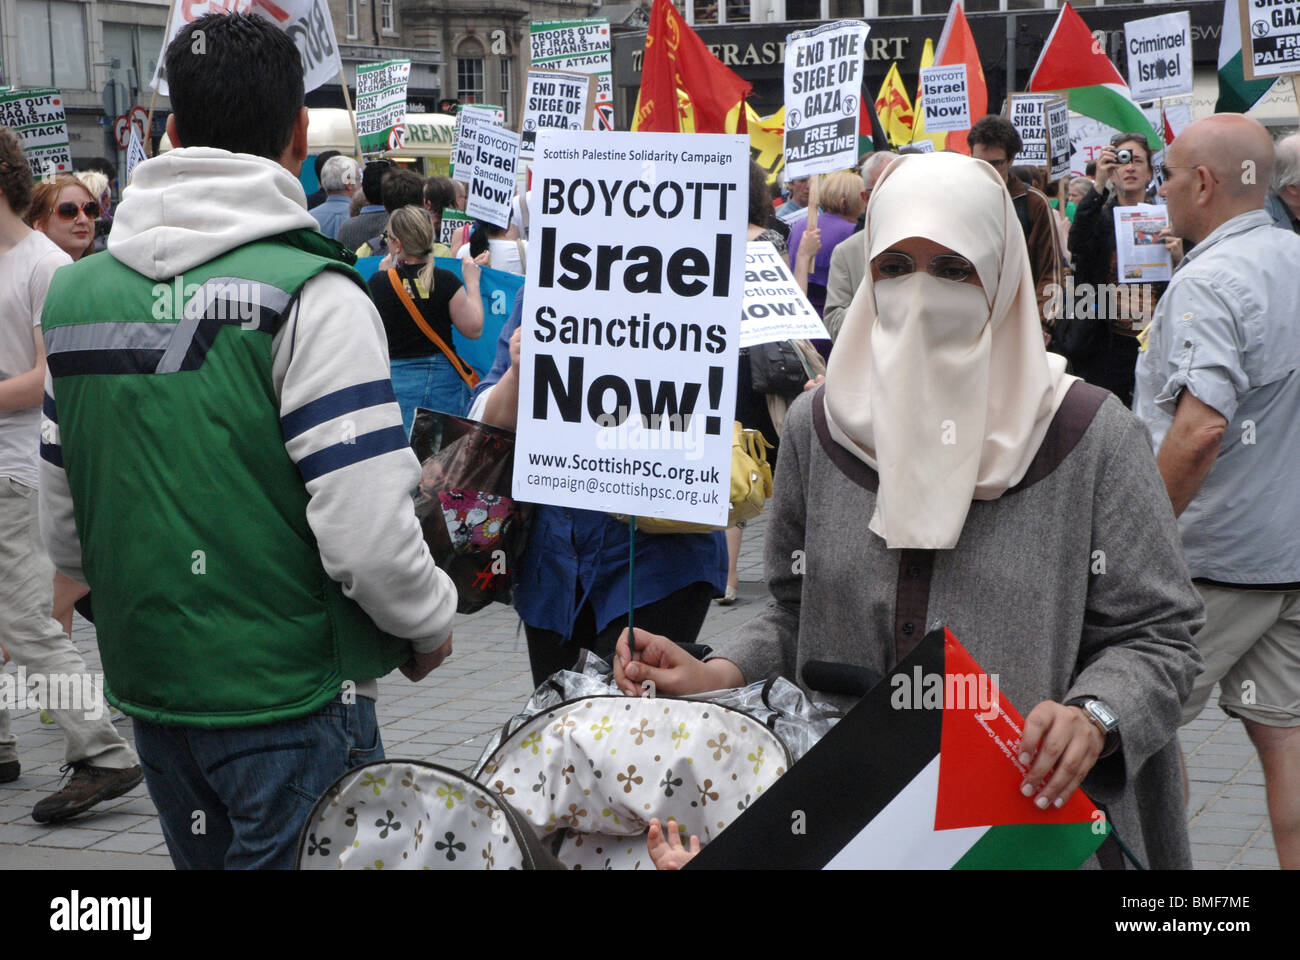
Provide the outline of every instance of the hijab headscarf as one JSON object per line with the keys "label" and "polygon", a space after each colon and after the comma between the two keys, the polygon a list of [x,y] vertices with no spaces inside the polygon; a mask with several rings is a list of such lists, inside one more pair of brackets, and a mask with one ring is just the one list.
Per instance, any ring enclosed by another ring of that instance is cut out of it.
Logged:
{"label": "hijab headscarf", "polygon": [[[832,439],[879,473],[876,507],[868,527],[891,548],[950,549],[957,545],[972,499],[995,500],[1023,478],[1074,378],[1064,374],[1066,359],[1046,352],[1022,228],[1002,178],[987,164],[959,154],[941,153],[900,156],[883,171],[872,192],[866,218],[868,269],[849,309],[829,362],[825,388],[825,410]],[[873,282],[869,262],[897,242],[920,236],[960,254],[973,264],[983,287],[932,277],[921,262],[913,274]]]}

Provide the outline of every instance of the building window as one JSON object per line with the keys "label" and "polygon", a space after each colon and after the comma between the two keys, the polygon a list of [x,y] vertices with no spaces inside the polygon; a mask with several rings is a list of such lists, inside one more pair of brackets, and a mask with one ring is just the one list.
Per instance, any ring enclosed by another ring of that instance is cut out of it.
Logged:
{"label": "building window", "polygon": [[19,0],[17,7],[19,26],[19,85],[35,87],[52,86],[64,90],[88,90],[87,44],[82,4],[52,0]]}
{"label": "building window", "polygon": [[356,39],[358,36],[358,0],[347,0],[346,4],[345,21],[346,36],[350,39]]}
{"label": "building window", "polygon": [[509,127],[512,123],[512,109],[513,99],[511,89],[512,58],[502,56],[499,60],[499,79],[500,99],[505,115],[505,124]]}
{"label": "building window", "polygon": [[461,103],[478,103],[484,101],[484,62],[482,57],[458,57],[457,62],[457,94]]}
{"label": "building window", "polygon": [[394,5],[393,0],[381,0],[380,12],[381,28],[385,33],[391,33],[395,32]]}

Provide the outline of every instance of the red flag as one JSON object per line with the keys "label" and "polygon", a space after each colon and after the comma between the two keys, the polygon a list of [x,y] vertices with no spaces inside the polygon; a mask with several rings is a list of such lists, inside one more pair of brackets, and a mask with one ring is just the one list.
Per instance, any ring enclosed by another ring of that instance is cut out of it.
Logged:
{"label": "red flag", "polygon": [[1167,115],[1162,108],[1163,134],[1166,147],[1172,144],[1175,138],[1175,135],[1169,122]]}
{"label": "red flag", "polygon": [[[685,22],[669,0],[654,0],[643,60],[642,81],[631,129],[655,132],[682,132],[682,113],[688,111],[693,115],[694,131],[702,133],[747,132],[743,102],[752,90],[752,85],[742,79],[713,56],[698,36]],[[685,103],[679,103],[678,91],[685,95]]]}
{"label": "red flag", "polygon": [[[934,66],[966,65],[968,91],[969,113],[972,124],[987,113],[987,87],[975,41],[959,0],[953,0],[935,52]],[[966,131],[953,131],[947,135],[947,149],[970,155]]]}

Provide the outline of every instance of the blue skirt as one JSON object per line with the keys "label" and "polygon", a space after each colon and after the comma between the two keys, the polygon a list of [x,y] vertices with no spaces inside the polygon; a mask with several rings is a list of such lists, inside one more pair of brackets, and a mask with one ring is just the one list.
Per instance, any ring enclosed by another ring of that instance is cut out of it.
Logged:
{"label": "blue skirt", "polygon": [[409,437],[416,407],[421,407],[462,417],[468,409],[470,401],[470,389],[445,356],[440,353],[426,357],[390,360],[390,373],[395,394],[401,410],[404,430]]}

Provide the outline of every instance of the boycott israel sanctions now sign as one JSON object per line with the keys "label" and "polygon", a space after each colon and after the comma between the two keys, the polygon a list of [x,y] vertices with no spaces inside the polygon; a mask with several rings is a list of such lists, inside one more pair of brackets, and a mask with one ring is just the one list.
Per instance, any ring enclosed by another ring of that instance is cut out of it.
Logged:
{"label": "boycott israel sanctions now sign", "polygon": [[394,59],[376,63],[358,65],[356,69],[357,96],[355,110],[357,129],[363,153],[372,154],[402,148],[401,133],[404,128],[408,85],[411,61],[403,59]]}
{"label": "boycott israel sanctions now sign", "polygon": [[518,500],[723,526],[728,522],[732,435],[742,303],[749,174],[749,142],[745,135],[545,131],[539,131],[530,202],[530,244],[522,323],[517,447],[512,491]]}
{"label": "boycott israel sanctions now sign", "polygon": [[[338,45],[335,37],[332,18],[327,0],[174,0],[170,19],[171,31],[164,41],[163,54],[172,40],[189,24],[209,14],[243,13],[260,15],[276,24],[294,39],[302,59],[305,91],[309,92],[337,78],[342,68]],[[151,87],[164,97],[168,95],[165,73],[164,56],[160,55]],[[190,49],[196,56],[205,53],[205,47],[200,38],[195,37]]]}
{"label": "boycott israel sanctions now sign", "polygon": [[784,73],[784,89],[786,106],[784,144],[787,180],[831,172],[854,166],[858,155],[857,142],[865,43],[869,28],[861,21],[840,21],[788,36]]}
{"label": "boycott israel sanctions now sign", "polygon": [[920,98],[924,115],[924,126],[926,133],[969,130],[971,126],[966,69],[966,64],[956,64],[951,66],[925,67],[920,69]]}
{"label": "boycott israel sanctions now sign", "polygon": [[1126,23],[1124,28],[1129,86],[1134,102],[1193,93],[1193,74],[1190,12],[1181,12],[1153,17]]}
{"label": "boycott israel sanctions now sign", "polygon": [[472,169],[479,128],[504,127],[504,110],[497,105],[462,105],[458,110],[453,143],[450,155],[450,176],[467,184]]}
{"label": "boycott israel sanctions now sign", "polygon": [[746,244],[745,282],[743,314],[739,345],[742,349],[756,344],[794,339],[831,339],[824,325],[795,280],[786,260],[770,242],[752,241]]}
{"label": "boycott israel sanctions now sign", "polygon": [[39,89],[0,94],[0,125],[9,127],[16,135],[35,178],[72,173],[73,168],[63,98],[58,89]]}
{"label": "boycott israel sanctions now sign", "polygon": [[520,139],[520,134],[501,128],[484,127],[478,131],[475,147],[467,196],[466,213],[474,218],[481,219],[504,229],[509,226],[514,188],[515,171]]}

